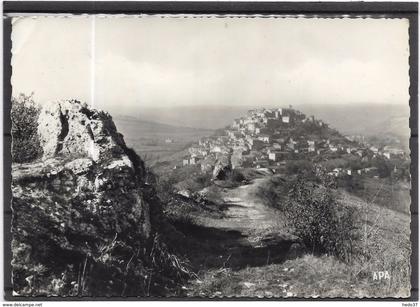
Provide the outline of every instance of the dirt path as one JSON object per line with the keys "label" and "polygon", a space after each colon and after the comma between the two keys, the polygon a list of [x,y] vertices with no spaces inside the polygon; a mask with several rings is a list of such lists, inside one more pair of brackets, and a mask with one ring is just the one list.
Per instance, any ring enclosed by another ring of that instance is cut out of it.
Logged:
{"label": "dirt path", "polygon": [[246,276],[242,277],[243,273],[253,268],[261,272],[272,274],[270,265],[282,264],[290,255],[289,251],[291,246],[296,240],[287,231],[283,214],[278,210],[264,204],[264,200],[257,196],[258,188],[267,183],[268,177],[256,179],[250,184],[230,189],[224,189],[220,191],[222,197],[227,207],[224,218],[199,217],[195,218],[195,225],[189,225],[183,232],[193,237],[198,244],[195,248],[191,248],[189,256],[198,275],[185,288],[186,294],[192,296],[222,293],[215,290],[226,286],[248,289],[252,284],[253,280]]}
{"label": "dirt path", "polygon": [[256,193],[261,185],[265,185],[268,177],[256,179],[250,184],[228,189],[220,189],[220,195],[226,206],[223,218],[204,216],[195,216],[193,224],[181,225],[176,227],[200,246],[188,249],[189,257],[194,262],[194,266],[198,271],[213,268],[228,267],[232,269],[238,269],[250,266],[258,266],[281,262],[285,260],[291,245],[297,240],[287,232],[284,215],[278,210],[264,204],[264,200]]}
{"label": "dirt path", "polygon": [[199,219],[202,226],[214,228],[227,231],[238,231],[243,237],[243,245],[248,243],[255,247],[262,247],[271,242],[291,239],[286,230],[284,217],[281,212],[264,204],[264,202],[256,194],[258,187],[265,184],[266,178],[259,178],[254,180],[251,184],[245,185],[232,189],[225,189],[222,193],[222,197],[227,205],[226,218],[221,219],[201,218]]}

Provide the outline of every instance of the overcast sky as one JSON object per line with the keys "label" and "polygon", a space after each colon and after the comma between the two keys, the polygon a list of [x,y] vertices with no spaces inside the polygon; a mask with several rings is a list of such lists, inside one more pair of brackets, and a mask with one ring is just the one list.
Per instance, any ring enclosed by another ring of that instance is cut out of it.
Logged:
{"label": "overcast sky", "polygon": [[134,17],[52,17],[22,18],[14,21],[12,37],[13,41],[12,76],[13,94],[35,92],[35,99],[41,103],[59,99],[76,98],[106,110],[130,110],[135,106],[150,107],[210,104],[239,106],[246,105],[274,105],[304,103],[321,104],[372,103],[408,104],[409,71],[408,21],[403,19],[332,19],[306,18],[191,18],[181,18],[152,16]]}

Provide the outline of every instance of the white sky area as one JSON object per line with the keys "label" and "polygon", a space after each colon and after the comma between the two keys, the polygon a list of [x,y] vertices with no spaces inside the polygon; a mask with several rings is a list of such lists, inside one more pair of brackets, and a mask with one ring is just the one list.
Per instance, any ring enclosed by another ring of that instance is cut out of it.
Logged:
{"label": "white sky area", "polygon": [[363,19],[279,18],[208,18],[147,16],[137,17],[104,17],[96,16],[68,17],[43,17],[14,19],[12,35],[13,95],[35,92],[35,100],[41,103],[70,98],[79,99],[102,109],[123,111],[141,107],[169,107],[199,105],[228,105],[232,106],[298,104],[337,104],[360,103],[408,105],[409,71],[408,19]]}

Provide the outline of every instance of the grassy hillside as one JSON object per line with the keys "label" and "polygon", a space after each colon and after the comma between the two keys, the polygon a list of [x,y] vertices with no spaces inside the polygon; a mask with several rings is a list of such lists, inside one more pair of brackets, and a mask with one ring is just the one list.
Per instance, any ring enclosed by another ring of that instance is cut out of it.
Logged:
{"label": "grassy hillside", "polygon": [[[270,263],[268,257],[266,266],[249,266],[236,270],[224,267],[210,270],[201,275],[199,279],[193,280],[188,288],[191,296],[202,295],[214,297],[228,297],[232,296],[247,297],[370,297],[407,297],[410,293],[410,256],[411,252],[410,235],[410,216],[374,204],[370,204],[350,194],[343,192],[340,196],[340,204],[344,206],[356,206],[362,212],[359,226],[362,230],[363,235],[359,246],[362,251],[361,256],[356,258],[349,264],[342,262],[331,256],[306,254],[277,264]],[[390,279],[374,280],[374,272],[385,271],[389,273]]]}
{"label": "grassy hillside", "polygon": [[411,189],[410,183],[405,181],[393,181],[388,178],[359,178],[357,181],[357,185],[352,187],[347,186],[347,190],[352,194],[359,197],[367,202],[371,202],[384,207],[400,212],[408,214],[410,213],[411,199],[410,193]]}

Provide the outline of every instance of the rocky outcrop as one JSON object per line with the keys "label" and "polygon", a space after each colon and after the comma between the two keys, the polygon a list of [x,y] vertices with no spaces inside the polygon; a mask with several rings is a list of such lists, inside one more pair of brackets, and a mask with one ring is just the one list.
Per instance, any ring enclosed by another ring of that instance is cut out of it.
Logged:
{"label": "rocky outcrop", "polygon": [[153,194],[153,189],[145,183],[145,168],[140,158],[125,145],[122,135],[118,133],[110,115],[106,113],[90,109],[86,105],[76,101],[67,101],[44,107],[39,118],[39,134],[44,155],[41,160],[28,164],[13,165],[12,181],[13,235],[12,249],[13,255],[12,265],[14,293],[20,295],[147,295],[158,278],[151,284],[150,275],[156,263],[156,237],[151,224],[150,209],[159,201]]}
{"label": "rocky outcrop", "polygon": [[231,162],[230,155],[220,155],[217,160],[214,167],[213,172],[213,179],[216,180],[225,180],[228,178],[232,171],[232,167]]}
{"label": "rocky outcrop", "polygon": [[45,159],[59,155],[64,156],[86,156],[94,161],[118,159],[127,154],[123,151],[126,147],[122,135],[117,132],[115,125],[110,115],[107,113],[90,109],[87,105],[76,101],[66,101],[58,103],[50,104],[41,111],[38,121],[38,129],[40,137],[41,145],[44,151],[43,158]]}

